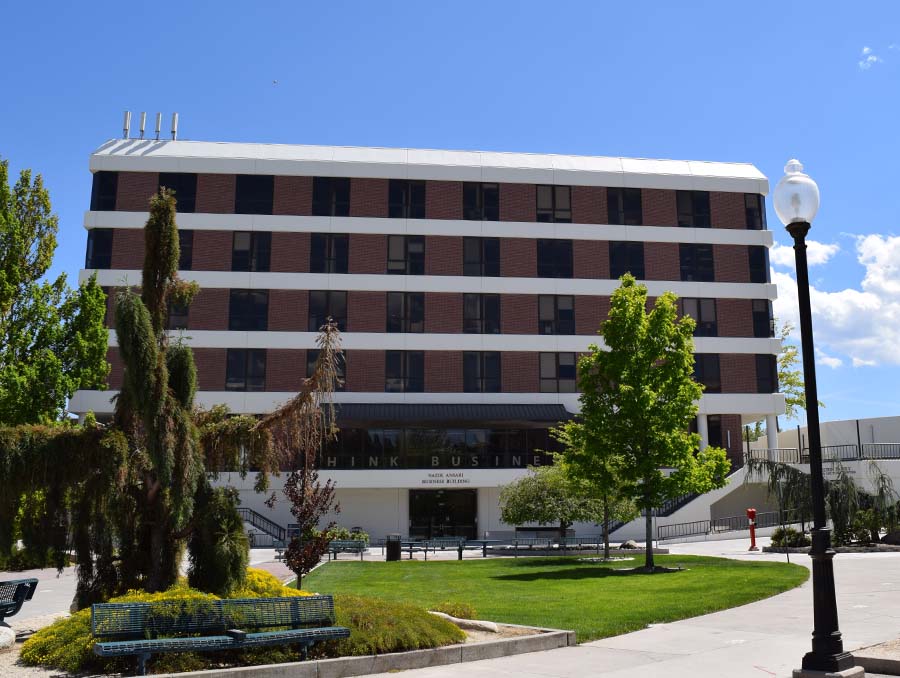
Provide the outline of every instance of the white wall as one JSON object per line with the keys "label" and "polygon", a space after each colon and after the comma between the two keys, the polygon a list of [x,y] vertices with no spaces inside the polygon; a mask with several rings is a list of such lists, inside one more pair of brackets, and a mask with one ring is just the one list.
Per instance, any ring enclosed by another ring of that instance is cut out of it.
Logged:
{"label": "white wall", "polygon": [[[850,444],[857,445],[857,420],[859,424],[859,439],[863,444],[872,443],[900,443],[900,416],[874,418],[843,420],[820,423],[821,442],[823,446]],[[778,433],[779,448],[798,448],[798,428],[788,427]],[[751,449],[768,449],[768,444],[766,435],[750,444]],[[808,447],[809,441],[807,427],[803,426],[799,428],[804,447]]]}

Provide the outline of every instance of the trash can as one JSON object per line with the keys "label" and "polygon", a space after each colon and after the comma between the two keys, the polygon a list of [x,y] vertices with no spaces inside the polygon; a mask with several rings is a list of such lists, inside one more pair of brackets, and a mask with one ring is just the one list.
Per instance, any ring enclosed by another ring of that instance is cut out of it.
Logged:
{"label": "trash can", "polygon": [[385,545],[386,547],[386,562],[401,561],[401,534],[387,534]]}

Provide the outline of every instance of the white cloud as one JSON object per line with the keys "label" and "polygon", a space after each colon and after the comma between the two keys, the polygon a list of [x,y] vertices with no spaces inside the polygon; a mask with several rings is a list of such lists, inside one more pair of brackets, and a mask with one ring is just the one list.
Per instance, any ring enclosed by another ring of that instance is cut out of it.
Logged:
{"label": "white cloud", "polygon": [[842,366],[843,362],[840,358],[829,355],[817,348],[816,351],[816,361],[818,364],[822,364],[832,369],[836,369]]}
{"label": "white cloud", "polygon": [[[857,237],[855,247],[858,261],[866,270],[858,289],[851,287],[832,293],[812,287],[810,293],[816,343],[828,354],[838,354],[848,357],[853,367],[887,364],[900,366],[900,351],[896,350],[897,338],[900,334],[900,237],[875,234]],[[788,321],[795,325],[793,337],[798,339],[797,287],[792,274],[772,269],[772,282],[777,284],[779,297],[774,303],[774,313],[781,322]]]}
{"label": "white cloud", "polygon": [[[823,243],[812,240],[807,240],[807,260],[809,266],[824,265],[840,251],[840,246],[836,243]],[[795,253],[792,246],[775,243],[770,250],[769,254],[772,265],[793,269],[795,268]]]}
{"label": "white cloud", "polygon": [[883,59],[873,53],[872,49],[865,45],[862,49],[858,65],[861,70],[868,70],[875,64],[883,62]]}

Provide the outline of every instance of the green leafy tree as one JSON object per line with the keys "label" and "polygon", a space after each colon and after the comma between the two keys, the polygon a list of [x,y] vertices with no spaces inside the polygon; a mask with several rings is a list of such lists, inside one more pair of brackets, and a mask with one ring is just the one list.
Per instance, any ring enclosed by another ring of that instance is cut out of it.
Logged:
{"label": "green leafy tree", "polygon": [[621,481],[621,494],[632,498],[646,515],[646,542],[645,571],[654,572],[652,521],[653,510],[669,499],[689,493],[703,493],[724,485],[730,465],[723,449],[710,446],[699,451],[699,436],[689,432],[703,388],[693,378],[693,320],[687,316],[678,320],[675,295],[667,292],[658,298],[652,310],[647,313],[647,290],[630,275],[624,275],[620,286],[612,295],[610,312],[600,331],[608,350],[591,345],[588,353],[579,360],[579,379],[583,443],[565,450],[566,463],[574,476],[591,482],[598,464],[611,466]]}
{"label": "green leafy tree", "polygon": [[[801,410],[806,411],[806,397],[803,376],[798,364],[800,359],[798,346],[787,341],[795,328],[789,321],[779,325],[776,320],[776,333],[781,343],[781,350],[777,358],[777,371],[779,391],[785,395],[785,418],[790,419],[799,418]],[[823,409],[825,404],[819,401],[818,406]]]}
{"label": "green leafy tree", "polygon": [[104,324],[106,297],[93,277],[74,291],[70,289],[64,273],[51,280],[46,278],[57,244],[58,219],[51,211],[50,197],[39,174],[33,178],[29,170],[22,171],[16,184],[10,188],[8,181],[8,162],[0,160],[0,422],[7,425],[51,422],[60,418],[69,397],[78,389],[103,389],[109,368],[106,358],[107,334]]}

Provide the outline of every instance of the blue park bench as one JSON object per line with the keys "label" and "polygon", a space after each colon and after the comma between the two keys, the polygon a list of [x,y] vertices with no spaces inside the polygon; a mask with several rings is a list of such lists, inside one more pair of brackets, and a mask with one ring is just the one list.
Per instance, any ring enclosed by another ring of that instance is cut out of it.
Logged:
{"label": "blue park bench", "polygon": [[3,622],[5,617],[12,616],[18,613],[25,602],[32,599],[38,583],[38,579],[34,578],[25,579],[0,581],[0,622]]}
{"label": "blue park bench", "polygon": [[151,603],[109,603],[93,604],[91,614],[91,635],[98,640],[93,647],[94,654],[104,657],[137,656],[139,675],[146,675],[146,663],[152,654],[172,652],[206,652],[252,648],[284,644],[300,644],[302,657],[306,659],[308,647],[318,642],[350,637],[350,629],[335,625],[334,603],[331,596],[291,597],[218,600],[176,600]]}

